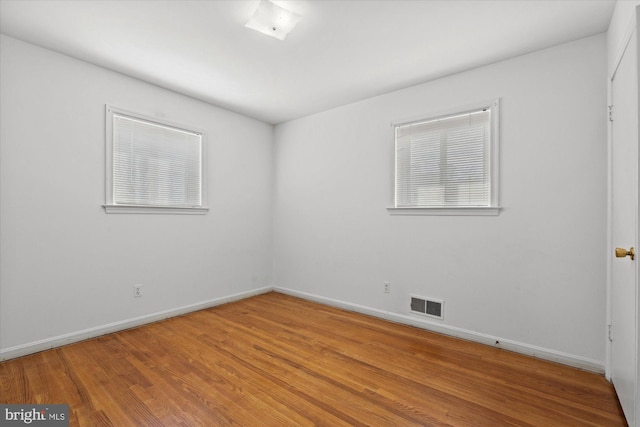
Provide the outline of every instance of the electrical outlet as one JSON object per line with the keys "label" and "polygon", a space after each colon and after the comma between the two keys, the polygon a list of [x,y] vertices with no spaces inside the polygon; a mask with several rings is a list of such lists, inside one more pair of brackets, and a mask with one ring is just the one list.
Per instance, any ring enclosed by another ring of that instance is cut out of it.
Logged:
{"label": "electrical outlet", "polygon": [[384,293],[390,293],[391,285],[391,283],[389,282],[384,282]]}
{"label": "electrical outlet", "polygon": [[138,284],[134,285],[134,296],[135,298],[144,296],[143,295],[142,290],[142,284]]}

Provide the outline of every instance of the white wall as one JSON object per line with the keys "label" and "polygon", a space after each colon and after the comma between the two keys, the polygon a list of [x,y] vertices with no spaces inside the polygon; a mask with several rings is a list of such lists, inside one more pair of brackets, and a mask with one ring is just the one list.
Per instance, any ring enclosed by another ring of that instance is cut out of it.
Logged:
{"label": "white wall", "polygon": [[[289,122],[276,127],[276,167],[274,256],[274,285],[296,293],[348,306],[370,308],[408,316],[409,294],[445,299],[445,327],[482,336],[495,337],[584,362],[592,368],[603,369],[605,353],[606,277],[606,37],[598,35]],[[390,178],[392,163],[390,121],[501,97],[501,195],[503,210],[498,217],[392,216],[385,209],[390,199]],[[383,281],[391,281],[392,293],[383,294]]]}
{"label": "white wall", "polygon": [[[128,320],[143,321],[153,314],[217,300],[271,286],[272,162],[272,126],[44,49],[3,36],[0,40],[0,122],[0,179],[0,356],[10,357],[41,348],[49,342],[60,344],[60,339],[88,335],[129,325]],[[207,132],[209,147],[209,213],[205,215],[136,215],[106,214],[103,208],[105,188],[105,104],[202,128]],[[143,284],[144,297],[134,300],[132,285]]]}
{"label": "white wall", "polygon": [[[606,40],[601,35],[470,71],[280,125],[276,128],[275,173],[273,167],[273,130],[271,126],[2,35],[0,44],[0,359],[71,338],[123,327],[161,314],[267,289],[273,284],[298,293],[408,316],[408,293],[445,299],[445,328],[503,339],[585,361],[591,367],[604,364],[606,236]],[[391,217],[385,208],[390,200],[391,141],[389,122],[497,97],[502,98],[502,213],[497,217]],[[209,214],[202,216],[166,215],[106,215],[101,206],[104,202],[104,104],[205,128],[209,138]],[[144,298],[133,299],[132,284],[143,283]],[[382,293],[382,281],[392,282],[392,294]],[[276,239],[272,253],[272,224]]]}

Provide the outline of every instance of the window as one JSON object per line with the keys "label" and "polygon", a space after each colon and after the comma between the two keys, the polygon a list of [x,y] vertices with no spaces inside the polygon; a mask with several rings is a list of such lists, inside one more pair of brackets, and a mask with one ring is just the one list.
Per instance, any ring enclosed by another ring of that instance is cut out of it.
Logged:
{"label": "window", "polygon": [[107,185],[105,210],[110,213],[207,213],[204,173],[204,133],[181,126],[162,122],[107,106],[106,110],[107,130],[106,140],[107,146]]}
{"label": "window", "polygon": [[394,182],[394,204],[390,211],[396,214],[496,215],[498,211],[498,130],[499,102],[497,100],[483,105],[436,117],[394,124],[395,177]]}

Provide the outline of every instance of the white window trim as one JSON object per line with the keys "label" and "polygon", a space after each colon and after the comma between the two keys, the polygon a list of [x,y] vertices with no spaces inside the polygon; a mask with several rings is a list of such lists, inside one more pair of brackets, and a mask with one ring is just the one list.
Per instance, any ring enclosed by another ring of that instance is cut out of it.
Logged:
{"label": "white window trim", "polygon": [[137,205],[106,205],[102,205],[107,213],[141,214],[205,214],[209,211],[207,207],[194,207],[190,208],[174,207],[147,206]]}
{"label": "white window trim", "polygon": [[[496,216],[501,212],[499,187],[500,175],[500,97],[492,100],[481,102],[437,112],[424,114],[405,119],[392,121],[390,125],[391,132],[390,181],[390,196],[387,207],[389,214],[394,215],[457,216]],[[425,119],[433,119],[482,109],[491,107],[491,130],[492,134],[490,151],[491,173],[491,185],[490,206],[484,207],[431,207],[399,208],[395,206],[396,200],[396,162],[395,127]]]}
{"label": "white window trim", "polygon": [[438,216],[496,216],[500,213],[501,207],[453,207],[441,208],[437,207],[419,208],[406,208],[386,207],[391,215]]}
{"label": "white window trim", "polygon": [[[207,171],[208,167],[207,156],[206,132],[196,127],[173,122],[162,118],[148,116],[116,107],[105,105],[105,130],[106,164],[105,201],[104,208],[106,213],[137,214],[206,214],[209,210],[207,202]],[[141,119],[152,122],[177,128],[186,130],[200,134],[202,138],[202,147],[201,160],[202,164],[201,189],[201,197],[202,205],[198,207],[175,207],[132,205],[122,205],[113,203],[113,114],[119,114]]]}

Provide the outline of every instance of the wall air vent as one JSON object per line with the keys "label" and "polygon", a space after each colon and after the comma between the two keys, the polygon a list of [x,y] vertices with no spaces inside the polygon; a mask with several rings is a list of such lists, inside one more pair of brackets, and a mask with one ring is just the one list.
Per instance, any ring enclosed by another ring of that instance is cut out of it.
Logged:
{"label": "wall air vent", "polygon": [[411,296],[410,309],[412,313],[420,314],[439,319],[443,319],[443,309],[444,301],[434,299],[415,296]]}

